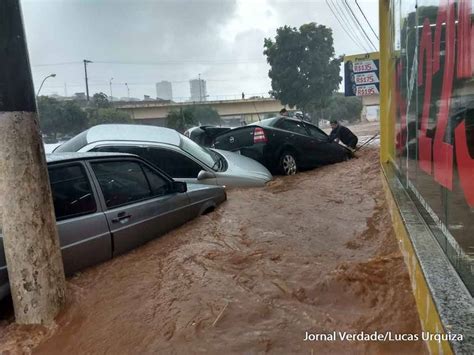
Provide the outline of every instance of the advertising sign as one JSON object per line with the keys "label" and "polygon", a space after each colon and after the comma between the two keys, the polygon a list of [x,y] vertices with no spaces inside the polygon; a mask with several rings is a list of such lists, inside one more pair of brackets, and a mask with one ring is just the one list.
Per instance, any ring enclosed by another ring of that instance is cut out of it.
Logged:
{"label": "advertising sign", "polygon": [[345,56],[344,61],[345,91],[345,96],[362,96],[379,95],[379,55],[378,51],[373,53],[361,54],[359,55]]}

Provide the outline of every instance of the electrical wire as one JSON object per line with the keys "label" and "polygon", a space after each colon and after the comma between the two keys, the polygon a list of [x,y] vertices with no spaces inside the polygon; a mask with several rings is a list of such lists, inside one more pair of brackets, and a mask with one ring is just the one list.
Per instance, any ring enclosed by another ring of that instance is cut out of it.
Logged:
{"label": "electrical wire", "polygon": [[352,16],[352,20],[357,22],[358,27],[362,32],[365,36],[368,41],[375,51],[377,51],[377,48],[373,43],[360,23],[357,17],[354,13],[350,5],[347,0],[343,0],[344,2],[344,4]]}
{"label": "electrical wire", "polygon": [[357,0],[355,0],[355,2],[361,13],[369,26],[372,31],[372,32],[377,39],[378,40],[380,39],[374,30],[371,24],[368,20],[365,14],[361,8]]}
{"label": "electrical wire", "polygon": [[334,0],[334,4],[333,4],[336,11],[341,17],[343,22],[346,23],[348,29],[351,34],[355,40],[354,39],[352,40],[358,44],[360,48],[363,48],[364,53],[371,52],[367,48],[365,43],[364,42],[363,38],[359,37],[361,36],[360,31],[358,32],[353,22],[351,22],[344,10],[343,6],[339,4],[337,0]]}
{"label": "electrical wire", "polygon": [[[328,7],[344,31],[351,40],[355,43],[364,51],[366,51],[366,50],[352,35],[350,30],[347,30],[346,26],[343,25],[344,22],[342,20],[342,23],[340,19],[336,14],[336,13],[333,9],[329,3],[332,0],[325,0]],[[332,6],[336,7],[335,6],[332,2]]]}

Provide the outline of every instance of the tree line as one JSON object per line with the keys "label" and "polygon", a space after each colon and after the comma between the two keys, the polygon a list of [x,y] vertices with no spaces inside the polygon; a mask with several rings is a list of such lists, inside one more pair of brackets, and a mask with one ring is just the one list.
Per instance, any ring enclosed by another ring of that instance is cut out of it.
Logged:
{"label": "tree line", "polygon": [[37,98],[40,125],[42,133],[48,139],[53,141],[76,134],[94,125],[109,123],[129,123],[134,122],[128,113],[114,108],[108,99],[107,95],[103,93],[95,93],[88,105],[77,101],[62,101],[46,96],[41,96]]}

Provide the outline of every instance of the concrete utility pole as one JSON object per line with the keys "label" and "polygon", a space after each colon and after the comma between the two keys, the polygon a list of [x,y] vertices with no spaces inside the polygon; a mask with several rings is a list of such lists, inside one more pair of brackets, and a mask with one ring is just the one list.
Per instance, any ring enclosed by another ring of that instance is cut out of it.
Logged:
{"label": "concrete utility pole", "polygon": [[3,218],[3,241],[16,320],[19,324],[38,324],[51,322],[57,314],[65,301],[65,278],[56,225],[43,145],[40,133],[34,92],[21,13],[20,0],[1,0],[0,5],[0,80],[0,201],[4,201],[0,211]]}

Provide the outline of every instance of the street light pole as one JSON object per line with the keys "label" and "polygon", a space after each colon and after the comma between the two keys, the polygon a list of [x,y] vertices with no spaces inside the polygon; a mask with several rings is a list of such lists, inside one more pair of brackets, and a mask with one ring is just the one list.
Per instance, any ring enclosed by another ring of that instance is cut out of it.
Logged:
{"label": "street light pole", "polygon": [[113,101],[112,88],[112,80],[115,78],[112,78],[114,77],[110,78],[109,82],[110,90],[110,99],[111,103]]}
{"label": "street light pole", "polygon": [[88,63],[92,63],[92,61],[84,59],[83,61],[84,63],[85,79],[86,89],[87,101],[89,101],[89,91],[88,80],[87,69],[87,65]]}
{"label": "street light pole", "polygon": [[43,79],[43,80],[39,88],[36,96],[39,97],[40,92],[42,87],[43,87],[44,82],[49,78],[52,77],[56,77],[56,74],[51,74],[47,76]]}

